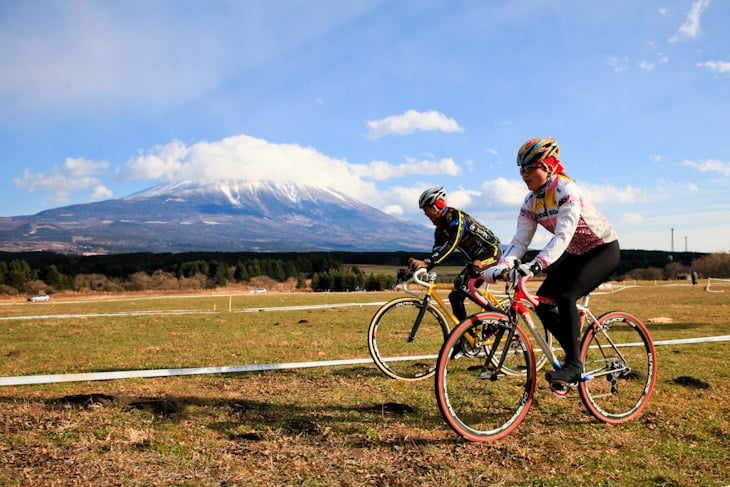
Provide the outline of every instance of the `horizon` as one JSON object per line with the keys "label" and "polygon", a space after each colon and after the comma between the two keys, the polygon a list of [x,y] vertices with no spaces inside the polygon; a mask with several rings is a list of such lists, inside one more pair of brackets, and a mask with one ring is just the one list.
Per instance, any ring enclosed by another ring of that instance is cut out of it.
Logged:
{"label": "horizon", "polygon": [[[187,185],[191,183],[200,185],[204,183],[187,181],[176,181],[178,182],[162,183],[142,190],[131,195],[124,196],[118,199],[128,199],[138,197],[151,197],[159,196],[156,190],[160,187],[170,186],[175,187],[183,185],[188,189]],[[673,250],[657,249],[647,249],[625,248],[621,247],[621,251],[658,252],[666,253],[670,254],[675,253],[697,253],[708,254],[712,252],[684,250],[675,247]],[[206,182],[209,184],[223,182],[231,183],[232,182],[243,183],[265,184],[265,181],[253,181],[218,179]],[[67,253],[50,250],[18,251],[11,251],[0,249],[0,252],[9,253],[46,252],[58,253],[65,255],[76,255]],[[240,252],[245,253],[249,252],[254,253],[268,254],[273,253],[289,253],[284,251],[259,251],[242,249]],[[192,250],[183,252],[172,252],[175,253],[183,253],[188,252],[199,253],[214,252],[235,253],[235,251]],[[372,252],[367,250],[358,251],[333,250],[320,252],[345,253],[365,253]],[[65,208],[78,205],[83,205],[88,203],[77,203],[70,205],[47,209],[42,211],[59,211]],[[413,252],[406,250],[396,250],[386,251],[371,251],[374,253],[386,253]],[[98,254],[99,255],[113,255],[138,252],[110,252]],[[424,242],[424,247],[423,252],[428,252],[431,247],[431,242]],[[433,226],[430,222],[422,225],[425,229],[433,230]],[[527,252],[534,251],[539,251],[541,247],[529,247]],[[509,242],[500,242],[500,247],[504,248],[508,247]],[[19,215],[11,218],[19,217],[17,218],[31,217],[36,215]],[[91,203],[101,203],[112,200],[103,200]],[[317,252],[309,250],[301,253]],[[281,183],[289,185],[296,183]],[[97,255],[96,252],[88,255]],[[330,191],[331,187],[324,190]],[[407,220],[404,222],[413,223]],[[160,252],[151,252],[152,253],[162,253]]]}
{"label": "horizon", "polygon": [[[48,209],[124,197],[179,179],[245,179],[301,183],[334,189],[392,215],[430,228],[416,201],[426,186],[444,185],[449,203],[470,213],[508,243],[513,234],[520,205],[527,192],[514,163],[517,148],[533,137],[556,137],[566,171],[617,230],[622,249],[709,253],[730,251],[730,206],[723,194],[730,179],[730,149],[724,144],[730,103],[730,62],[725,25],[730,4],[714,0],[669,0],[638,5],[627,0],[587,5],[575,0],[554,4],[533,0],[508,5],[438,0],[403,2],[388,0],[301,3],[285,0],[214,4],[162,0],[154,3],[50,0],[41,4],[0,0],[0,54],[4,66],[0,84],[0,167],[3,171],[1,217],[30,216]],[[550,236],[541,230],[530,247],[540,248]]]}

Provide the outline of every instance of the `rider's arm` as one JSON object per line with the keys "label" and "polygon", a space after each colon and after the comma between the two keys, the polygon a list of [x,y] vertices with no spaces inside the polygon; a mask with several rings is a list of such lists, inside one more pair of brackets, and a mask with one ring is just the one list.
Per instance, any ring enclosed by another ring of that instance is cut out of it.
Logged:
{"label": "rider's arm", "polygon": [[507,266],[508,270],[512,268],[515,260],[522,257],[527,250],[529,245],[533,238],[537,228],[537,221],[533,210],[534,204],[534,200],[530,194],[521,208],[518,218],[516,231],[509,245],[503,254],[503,256],[499,263]]}
{"label": "rider's arm", "polygon": [[450,207],[447,211],[445,228],[437,229],[434,246],[430,257],[424,259],[428,266],[429,270],[436,265],[440,264],[447,257],[456,249],[458,245],[464,230],[464,219],[461,211]]}
{"label": "rider's arm", "polygon": [[414,258],[409,258],[409,267],[411,270],[415,270],[421,268],[428,268],[428,264],[425,260],[421,260]]}

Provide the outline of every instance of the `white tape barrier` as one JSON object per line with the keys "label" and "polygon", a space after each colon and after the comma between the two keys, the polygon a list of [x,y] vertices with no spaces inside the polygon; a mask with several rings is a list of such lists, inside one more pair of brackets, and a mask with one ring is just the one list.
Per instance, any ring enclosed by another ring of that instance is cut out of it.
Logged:
{"label": "white tape barrier", "polygon": [[373,363],[371,359],[352,359],[350,360],[340,360],[328,361],[273,364],[261,364],[237,366],[208,367],[194,368],[164,369],[120,371],[46,375],[6,377],[0,377],[0,386],[4,386],[38,384],[68,382],[142,378],[166,377],[192,375],[236,373],[306,368]]}
{"label": "white tape barrier", "polygon": [[[179,310],[156,310],[152,311],[136,311],[113,313],[64,314],[25,316],[20,316],[0,317],[0,321],[27,320],[62,319],[78,318],[101,317],[128,316],[165,315],[211,314],[219,314],[219,311]],[[251,313],[279,311],[303,310],[348,307],[381,306],[386,302],[371,302],[369,303],[349,303],[288,306],[261,308],[249,308],[230,311],[233,313]]]}
{"label": "white tape barrier", "polygon": [[[10,386],[70,382],[142,378],[166,377],[192,375],[237,373],[322,367],[369,364],[373,361],[370,358],[311,362],[299,362],[291,363],[212,367],[119,371],[65,374],[6,377],[0,377],[0,386]],[[654,346],[679,345],[686,344],[730,341],[730,335],[722,336],[656,341]],[[428,357],[407,357],[400,360],[409,360]]]}

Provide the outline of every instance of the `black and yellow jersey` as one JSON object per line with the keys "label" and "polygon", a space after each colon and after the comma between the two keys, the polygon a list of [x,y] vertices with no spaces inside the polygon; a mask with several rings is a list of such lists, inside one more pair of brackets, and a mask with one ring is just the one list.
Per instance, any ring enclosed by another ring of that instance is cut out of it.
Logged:
{"label": "black and yellow jersey", "polygon": [[481,267],[494,263],[499,257],[499,239],[493,232],[466,213],[456,208],[447,207],[437,221],[434,239],[434,245],[430,257],[424,259],[429,270],[442,262],[457,249],[461,251],[467,259]]}

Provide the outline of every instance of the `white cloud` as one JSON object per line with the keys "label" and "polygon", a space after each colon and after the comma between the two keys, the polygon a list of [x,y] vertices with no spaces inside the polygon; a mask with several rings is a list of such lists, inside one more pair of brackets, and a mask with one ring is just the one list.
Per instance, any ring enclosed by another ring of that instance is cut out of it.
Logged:
{"label": "white cloud", "polygon": [[4,67],[0,80],[0,110],[7,108],[21,112],[28,110],[100,111],[107,110],[158,112],[205,96],[227,81],[242,76],[263,63],[270,62],[338,27],[376,6],[374,2],[336,2],[322,10],[297,2],[289,2],[285,9],[272,2],[219,2],[213,9],[205,2],[194,2],[183,7],[177,2],[157,2],[146,5],[142,12],[135,2],[100,2],[96,1],[52,2],[16,2],[11,10],[4,7],[0,22],[0,65]]}
{"label": "white cloud", "polygon": [[708,61],[701,63],[697,63],[697,67],[705,68],[716,74],[730,74],[730,62],[724,61]]}
{"label": "white cloud", "polygon": [[277,144],[245,135],[237,135],[213,142],[200,142],[188,146],[177,140],[163,146],[158,146],[128,161],[118,176],[122,179],[160,179],[168,181],[221,179],[232,179],[303,183],[336,189],[369,203],[378,194],[373,183],[362,180],[361,173],[364,166],[352,164],[344,160],[331,158],[318,152],[314,149],[292,144]]}
{"label": "white cloud", "polygon": [[368,121],[369,135],[370,139],[376,139],[389,134],[405,135],[420,131],[464,132],[463,130],[454,119],[448,118],[443,114],[434,110],[423,112],[419,112],[415,110],[409,110],[401,115],[393,115],[381,120]]}
{"label": "white cloud", "polygon": [[716,172],[725,176],[730,176],[730,162],[723,162],[719,160],[709,160],[702,162],[686,161],[682,162],[682,165],[694,168],[701,172]]}
{"label": "white cloud", "polygon": [[659,54],[656,59],[652,61],[648,60],[641,60],[638,64],[639,68],[645,71],[654,71],[655,67],[659,65],[668,63],[669,59],[666,55]]}
{"label": "white cloud", "polygon": [[638,63],[639,68],[645,71],[652,71],[655,67],[655,63],[650,62],[645,60],[643,60]]}
{"label": "white cloud", "polygon": [[700,29],[700,19],[704,11],[710,5],[710,0],[697,0],[692,6],[685,21],[674,35],[669,40],[670,43],[675,43],[681,41],[694,39],[699,35]]}
{"label": "white cloud", "polygon": [[598,185],[587,183],[580,183],[580,187],[583,193],[593,204],[610,203],[625,204],[642,203],[650,201],[653,199],[649,193],[642,189],[629,185],[623,188],[620,188],[613,185]]}
{"label": "white cloud", "polygon": [[637,225],[641,224],[644,220],[643,215],[636,213],[624,213],[621,218],[620,223],[630,225]]}
{"label": "white cloud", "polygon": [[405,177],[413,175],[430,175],[443,174],[453,176],[458,176],[461,172],[460,167],[450,158],[446,158],[436,161],[418,161],[408,158],[407,163],[396,165],[383,161],[374,161],[366,165],[359,165],[353,166],[353,171],[360,176],[377,180],[385,180],[400,177]]}
{"label": "white cloud", "polygon": [[91,199],[95,201],[107,199],[111,198],[113,195],[112,191],[103,185],[97,185],[93,190],[91,195]]}
{"label": "white cloud", "polygon": [[187,156],[189,151],[188,147],[181,141],[175,140],[165,145],[158,145],[146,153],[132,159],[128,161],[126,165],[122,170],[120,174],[120,179],[164,179],[166,180],[175,179],[177,174],[181,169],[183,162]]}
{"label": "white cloud", "polygon": [[69,201],[70,193],[74,191],[84,190],[88,188],[94,188],[92,199],[98,199],[95,195],[104,195],[111,196],[111,192],[101,184],[100,180],[95,176],[108,168],[110,164],[104,161],[96,162],[80,158],[67,158],[64,163],[53,166],[49,172],[34,174],[26,169],[22,178],[14,178],[15,185],[26,189],[28,193],[43,191],[52,193],[54,201],[61,203]]}
{"label": "white cloud", "polygon": [[607,61],[608,65],[616,72],[622,72],[628,70],[629,66],[629,58],[624,56],[625,57],[610,56]]}
{"label": "white cloud", "polygon": [[454,207],[463,209],[471,207],[475,199],[480,197],[482,194],[481,192],[472,190],[458,189],[447,193],[447,200],[449,205]]}
{"label": "white cloud", "polygon": [[512,209],[518,208],[523,203],[528,191],[524,183],[518,180],[508,180],[504,178],[499,178],[495,180],[483,182],[481,186],[483,201],[486,201],[487,206],[500,208],[505,207]]}
{"label": "white cloud", "polygon": [[[421,218],[423,215],[418,206],[419,196],[426,187],[432,186],[432,184],[422,184],[422,185],[406,187],[404,186],[397,186],[389,188],[383,195],[385,201],[383,206],[390,209],[388,213],[399,216],[404,215],[416,216],[420,213]],[[414,221],[418,221],[418,218],[414,218]]]}
{"label": "white cloud", "polygon": [[[385,212],[396,216],[409,218],[413,221],[422,223],[426,225],[430,226],[431,224],[418,207],[418,201],[421,194],[424,190],[437,184],[429,182],[406,187],[404,186],[390,187],[387,191],[381,191],[381,199],[379,207],[383,208]],[[445,187],[447,195],[447,201],[450,206],[465,209],[473,205],[477,202],[481,205],[481,192],[462,188],[456,189]]]}

